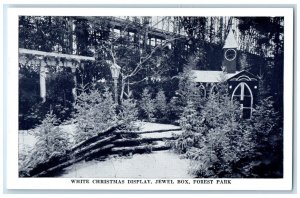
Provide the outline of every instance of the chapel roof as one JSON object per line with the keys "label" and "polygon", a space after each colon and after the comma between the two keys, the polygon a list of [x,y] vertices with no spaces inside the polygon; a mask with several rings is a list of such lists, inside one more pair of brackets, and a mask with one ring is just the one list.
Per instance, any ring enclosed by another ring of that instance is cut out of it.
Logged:
{"label": "chapel roof", "polygon": [[238,44],[235,37],[233,32],[231,28],[229,32],[229,33],[225,41],[225,43],[223,49],[226,48],[238,48]]}
{"label": "chapel roof", "polygon": [[259,78],[249,72],[244,70],[240,71],[236,71],[235,73],[228,73],[221,71],[212,71],[196,70],[192,70],[192,78],[194,82],[207,83],[218,83],[224,81],[239,81],[243,80],[250,81],[257,81],[258,79]]}
{"label": "chapel roof", "polygon": [[239,71],[235,73],[228,73],[221,71],[214,71],[196,70],[192,70],[192,77],[194,82],[213,83],[229,80],[227,79],[231,78],[241,72]]}

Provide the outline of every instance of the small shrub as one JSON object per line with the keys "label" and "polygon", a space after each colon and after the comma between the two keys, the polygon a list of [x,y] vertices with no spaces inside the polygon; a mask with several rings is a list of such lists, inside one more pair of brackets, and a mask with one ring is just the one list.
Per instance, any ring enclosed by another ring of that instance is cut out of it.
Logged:
{"label": "small shrub", "polygon": [[282,178],[283,176],[283,120],[282,115],[275,111],[274,107],[274,103],[270,97],[261,100],[253,112],[252,119],[248,121],[247,125],[247,129],[253,134],[253,138],[255,143],[254,147],[255,155],[252,156],[252,160],[256,163],[252,166],[253,175],[254,174],[261,177],[265,177]]}
{"label": "small shrub", "polygon": [[22,159],[23,157],[23,161],[20,165],[20,170],[27,173],[38,165],[46,162],[50,159],[56,156],[64,155],[69,147],[69,142],[66,134],[62,133],[58,126],[58,120],[55,115],[51,113],[46,115],[45,119],[42,121],[41,125],[38,126],[37,131],[34,135],[37,137],[37,141],[34,147],[31,151],[27,151],[26,156],[21,156]]}
{"label": "small shrub", "polygon": [[251,119],[242,119],[240,109],[238,103],[232,102],[228,96],[227,89],[225,84],[220,84],[218,93],[210,95],[200,112],[196,111],[195,105],[189,100],[188,103],[180,117],[179,123],[184,132],[176,138],[179,138],[171,143],[172,147],[177,151],[192,160],[190,171],[195,177],[240,178],[251,178],[255,177],[272,178],[282,177],[283,169],[283,159],[282,118],[275,111],[273,107],[273,102],[268,98],[260,101],[253,112]]}
{"label": "small shrub", "polygon": [[166,112],[169,123],[171,123],[177,125],[178,125],[178,122],[177,122],[180,118],[181,113],[182,115],[183,109],[184,108],[178,97],[172,97],[169,103],[168,104],[167,110]]}
{"label": "small shrub", "polygon": [[155,111],[155,101],[156,100],[152,99],[151,92],[150,94],[149,89],[145,88],[143,91],[142,96],[140,103],[140,106],[142,111],[143,117],[146,117],[147,121],[151,121],[149,122],[155,121],[154,115]]}
{"label": "small shrub", "polygon": [[136,130],[139,128],[135,122],[136,121],[138,120],[138,110],[137,105],[135,100],[131,99],[127,99],[123,101],[121,106],[120,107],[118,115],[118,120],[122,122],[124,127],[123,130],[130,131]]}
{"label": "small shrub", "polygon": [[178,122],[181,127],[183,131],[183,133],[177,136],[175,141],[169,141],[169,145],[174,148],[177,152],[182,153],[186,153],[198,140],[201,136],[202,129],[200,128],[201,126],[201,119],[198,113],[195,109],[194,105],[192,101],[188,101],[188,103],[183,112]]}
{"label": "small shrub", "polygon": [[195,60],[191,58],[185,67],[183,72],[178,75],[179,81],[178,85],[178,89],[175,93],[177,94],[169,101],[167,113],[171,121],[173,120],[180,119],[181,115],[185,109],[185,108],[188,104],[188,102],[192,102],[195,108],[195,110],[200,111],[203,106],[206,100],[204,96],[201,92],[201,90],[197,84],[194,80],[194,75],[193,77],[192,69],[195,68]]}
{"label": "small shrub", "polygon": [[155,99],[154,100],[155,107],[155,111],[154,115],[158,122],[166,122],[168,118],[167,117],[167,109],[168,107],[166,98],[165,94],[163,90],[159,90],[156,95]]}
{"label": "small shrub", "polygon": [[238,105],[232,102],[228,96],[227,97],[225,86],[220,85],[219,88],[224,89],[222,93],[220,89],[217,94],[211,94],[200,112],[197,111],[195,105],[192,101],[188,101],[188,103],[180,117],[179,123],[184,132],[174,141],[173,146],[176,150],[184,154],[188,158],[194,161],[190,171],[194,173],[196,177],[232,177],[240,172],[236,169],[236,165],[246,157],[252,154],[251,145],[247,142],[252,139],[247,137],[248,133],[244,133],[243,125],[240,125],[240,110]]}
{"label": "small shrub", "polygon": [[75,107],[76,111],[75,115],[75,119],[77,122],[77,126],[78,130],[74,138],[77,143],[85,140],[95,135],[116,124],[117,120],[116,105],[113,100],[112,95],[106,87],[103,93],[96,89],[92,89],[88,92],[83,92],[78,96],[77,101]]}

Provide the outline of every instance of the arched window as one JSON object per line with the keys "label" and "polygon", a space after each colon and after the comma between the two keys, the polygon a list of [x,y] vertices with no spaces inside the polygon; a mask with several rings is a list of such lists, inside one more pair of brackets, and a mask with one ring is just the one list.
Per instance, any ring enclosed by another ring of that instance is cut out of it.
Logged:
{"label": "arched window", "polygon": [[245,82],[242,82],[238,84],[238,85],[234,90],[232,96],[232,100],[239,101],[241,105],[242,115],[243,118],[251,118],[252,113],[253,101],[253,96],[252,92],[250,88]]}
{"label": "arched window", "polygon": [[213,84],[210,90],[210,94],[211,94],[215,95],[218,94],[219,90],[218,92],[218,86],[215,84]]}
{"label": "arched window", "polygon": [[199,86],[200,92],[201,97],[206,97],[206,90],[203,84],[202,84]]}
{"label": "arched window", "polygon": [[244,75],[243,75],[239,77],[238,76],[237,81],[251,81],[251,80],[248,76]]}

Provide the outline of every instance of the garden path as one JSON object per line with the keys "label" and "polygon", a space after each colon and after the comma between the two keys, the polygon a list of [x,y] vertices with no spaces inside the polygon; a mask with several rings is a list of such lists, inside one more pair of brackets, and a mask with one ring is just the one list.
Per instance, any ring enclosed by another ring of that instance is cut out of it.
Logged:
{"label": "garden path", "polygon": [[[188,172],[190,161],[182,158],[171,150],[163,150],[161,151],[154,151],[150,153],[138,154],[131,154],[124,156],[113,155],[101,161],[95,159],[90,161],[82,161],[66,168],[58,177],[71,178],[87,178],[91,177],[96,178],[165,178],[193,178]],[[142,138],[170,138],[173,133],[179,134],[182,131],[178,131],[179,127],[173,125],[153,123],[139,122],[141,135]],[[25,145],[30,146],[34,145],[35,139],[31,133],[23,133],[25,132],[19,134],[19,141],[21,148]],[[61,126],[62,130],[70,134],[74,132],[75,128],[74,124],[70,125]],[[163,132],[147,133],[153,130],[170,130],[172,131]],[[163,141],[158,141],[157,146],[165,145]]]}
{"label": "garden path", "polygon": [[111,157],[103,161],[92,160],[87,162],[83,161],[67,168],[66,168],[64,173],[59,177],[70,178],[82,178],[80,177],[88,178],[92,177],[93,178],[150,178],[191,178],[192,176],[188,174],[188,170],[189,162],[187,159],[182,159],[176,154],[171,151],[157,151],[147,154],[135,154],[131,156],[117,157]]}
{"label": "garden path", "polygon": [[[91,160],[93,161],[83,161],[65,169],[65,171],[60,177],[67,177],[76,178],[80,177],[107,178],[189,178],[193,177],[188,172],[189,164],[189,160],[181,158],[179,155],[170,150],[165,150],[161,151],[155,151],[150,153],[136,154],[121,157],[119,156],[112,156],[104,161]],[[145,132],[153,130],[162,130],[179,129],[178,126],[163,124],[141,122],[140,132]],[[142,138],[166,138],[171,137],[172,133],[179,133],[182,131],[170,131],[168,132],[144,133],[140,134]],[[165,144],[161,140],[158,144]]]}

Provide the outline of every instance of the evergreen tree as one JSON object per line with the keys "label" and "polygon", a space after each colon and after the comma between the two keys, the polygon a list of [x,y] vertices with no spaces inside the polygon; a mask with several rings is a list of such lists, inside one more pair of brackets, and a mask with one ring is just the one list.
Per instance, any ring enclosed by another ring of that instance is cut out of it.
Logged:
{"label": "evergreen tree", "polygon": [[205,100],[201,94],[201,90],[193,80],[194,78],[192,71],[192,69],[194,69],[197,62],[197,58],[193,57],[190,57],[188,62],[185,66],[184,71],[178,75],[179,81],[178,85],[178,89],[175,93],[175,97],[171,99],[169,106],[169,114],[174,114],[176,118],[177,117],[181,115],[183,111],[185,106],[187,106],[188,101],[194,102],[193,103],[198,111],[202,106]]}
{"label": "evergreen tree", "polygon": [[164,91],[160,89],[157,94],[155,100],[156,105],[156,109],[159,110],[163,112],[165,111],[167,107],[167,103],[166,98]]}
{"label": "evergreen tree", "polygon": [[282,119],[278,113],[274,110],[273,101],[269,98],[263,99],[254,109],[251,119],[242,119],[241,112],[238,103],[233,102],[228,95],[227,86],[224,82],[218,86],[218,92],[209,96],[200,113],[197,112],[190,101],[186,107],[179,121],[184,132],[174,141],[170,143],[176,150],[193,160],[192,166],[190,170],[196,177],[231,177],[236,178],[247,177],[266,177],[264,178],[282,177],[283,169],[283,152]]}
{"label": "evergreen tree", "polygon": [[188,101],[188,103],[180,117],[179,121],[178,122],[183,131],[184,132],[180,135],[176,136],[176,140],[174,141],[169,141],[169,143],[177,152],[182,153],[186,153],[194,144],[200,140],[202,133],[201,122],[199,114],[198,114],[192,101]]}
{"label": "evergreen tree", "polygon": [[59,121],[54,114],[50,113],[51,114],[47,114],[41,125],[38,128],[38,132],[35,134],[37,138],[37,142],[35,146],[45,157],[46,158],[50,157],[56,153],[63,153],[68,147],[67,135],[63,133],[62,132],[58,126],[59,122]]}
{"label": "evergreen tree", "polygon": [[160,121],[164,121],[166,119],[167,103],[165,94],[163,90],[161,89],[157,92],[154,102],[155,100],[155,117]]}
{"label": "evergreen tree", "polygon": [[191,173],[199,177],[244,177],[250,170],[246,173],[241,167],[245,166],[241,161],[248,158],[253,155],[253,146],[252,142],[253,138],[251,131],[244,131],[245,125],[242,124],[241,119],[241,112],[238,104],[232,102],[228,94],[226,84],[219,84],[217,94],[211,94],[200,113],[197,113],[192,107],[189,101],[179,122],[183,129],[183,133],[173,144],[174,148],[185,154],[185,156],[193,160],[194,162],[191,168]]}
{"label": "evergreen tree", "polygon": [[[233,103],[227,95],[219,95],[211,94],[201,113],[202,125],[202,133],[201,142],[198,142],[185,154],[190,158],[196,161],[191,171],[198,177],[234,177],[235,173],[233,165],[241,159],[242,151],[242,147],[245,145],[243,139],[244,134],[241,132],[239,124],[240,114],[239,106]],[[249,149],[245,149],[249,151]]]}
{"label": "evergreen tree", "polygon": [[55,115],[51,111],[49,115],[48,113],[45,118],[40,125],[39,125],[35,134],[37,141],[31,153],[28,153],[21,165],[20,170],[25,171],[25,172],[29,170],[39,164],[43,163],[52,158],[58,156],[64,155],[69,147],[69,143],[67,135],[61,131],[58,125],[58,120]]}
{"label": "evergreen tree", "polygon": [[255,154],[254,159],[256,163],[252,170],[254,174],[260,177],[283,177],[283,120],[279,112],[275,112],[274,103],[270,97],[260,100],[253,113],[252,118],[247,125],[253,133],[255,145]]}
{"label": "evergreen tree", "polygon": [[140,103],[141,111],[142,109],[143,113],[146,117],[149,122],[154,121],[155,104],[154,98],[153,100],[152,97],[151,93],[150,93],[148,88],[146,88],[143,90],[142,97]]}
{"label": "evergreen tree", "polygon": [[198,95],[199,91],[199,89],[196,84],[193,80],[195,78],[193,75],[192,70],[196,67],[197,59],[196,57],[192,56],[191,56],[188,61],[188,62],[185,66],[184,70],[179,76],[179,88],[177,92],[177,95],[181,97],[183,104],[186,105],[187,103],[187,101],[194,101],[194,103],[197,95]]}
{"label": "evergreen tree", "polygon": [[112,95],[106,87],[103,93],[96,89],[92,88],[89,92],[84,91],[77,97],[77,101],[75,107],[76,111],[75,116],[76,121],[77,119],[78,129],[76,135],[75,133],[75,137],[76,143],[87,139],[101,132],[111,126],[117,123],[116,105],[113,100]]}
{"label": "evergreen tree", "polygon": [[138,119],[138,110],[136,101],[132,99],[125,99],[123,101],[118,114],[118,119],[123,122],[123,126],[125,126],[126,127],[122,129],[124,130],[131,131],[139,129],[138,128],[137,124],[136,126],[136,122]]}

